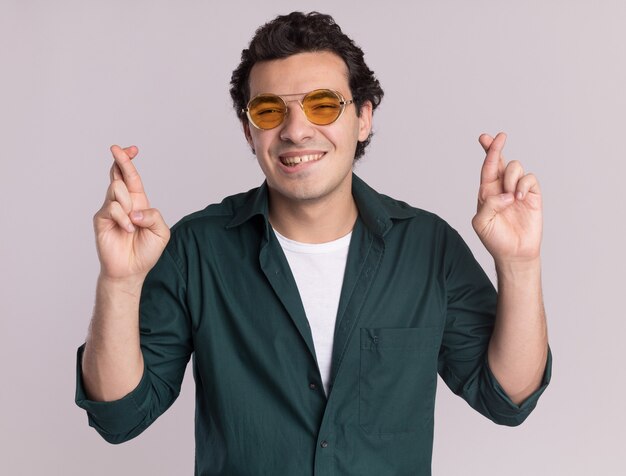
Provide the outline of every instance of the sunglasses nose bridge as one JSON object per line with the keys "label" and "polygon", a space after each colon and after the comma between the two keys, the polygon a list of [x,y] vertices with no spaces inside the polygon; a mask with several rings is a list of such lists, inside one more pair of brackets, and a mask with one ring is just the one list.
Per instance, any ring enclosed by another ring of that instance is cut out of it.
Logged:
{"label": "sunglasses nose bridge", "polygon": [[291,110],[290,103],[297,103],[301,112],[302,112],[302,116],[306,121],[310,122],[305,110],[304,103],[303,105],[304,98],[300,99],[294,99],[288,100],[282,99],[285,104],[285,112],[283,118],[282,125],[289,119],[291,114],[292,114]]}
{"label": "sunglasses nose bridge", "polygon": [[295,102],[299,104],[301,111],[305,112],[303,101],[304,101],[304,98],[300,99],[296,99],[286,100],[282,98],[281,98],[285,104],[285,108],[286,114],[288,114],[290,109],[288,104]]}

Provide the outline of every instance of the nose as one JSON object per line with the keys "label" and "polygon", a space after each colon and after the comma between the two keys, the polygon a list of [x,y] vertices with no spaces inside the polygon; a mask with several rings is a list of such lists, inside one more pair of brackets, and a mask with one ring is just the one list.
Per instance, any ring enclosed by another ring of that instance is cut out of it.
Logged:
{"label": "nose", "polygon": [[281,126],[280,137],[284,141],[289,141],[295,144],[301,144],[311,139],[315,131],[314,127],[308,120],[300,104],[296,101],[295,101],[288,104],[288,111],[283,123]]}

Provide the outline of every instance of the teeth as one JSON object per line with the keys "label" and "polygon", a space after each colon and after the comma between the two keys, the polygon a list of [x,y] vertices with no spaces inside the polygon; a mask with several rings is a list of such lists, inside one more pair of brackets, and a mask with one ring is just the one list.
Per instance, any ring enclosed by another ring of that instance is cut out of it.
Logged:
{"label": "teeth", "polygon": [[305,162],[317,160],[321,158],[324,154],[311,154],[309,155],[298,156],[290,157],[281,157],[281,161],[283,164],[293,166]]}

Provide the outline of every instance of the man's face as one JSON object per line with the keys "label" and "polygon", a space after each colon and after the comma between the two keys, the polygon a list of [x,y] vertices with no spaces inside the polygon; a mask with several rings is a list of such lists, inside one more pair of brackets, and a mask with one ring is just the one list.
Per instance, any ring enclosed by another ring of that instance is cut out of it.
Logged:
{"label": "man's face", "polygon": [[254,150],[261,168],[266,177],[272,200],[285,200],[290,202],[318,200],[351,196],[351,172],[357,142],[367,139],[371,128],[372,107],[368,101],[362,108],[361,115],[357,116],[354,104],[348,105],[339,119],[330,125],[318,126],[308,121],[297,100],[301,100],[305,94],[316,89],[332,89],[341,93],[347,101],[353,98],[348,83],[348,69],[340,57],[331,52],[313,52],[294,55],[287,58],[256,63],[250,72],[250,98],[262,93],[272,93],[281,96],[287,101],[288,113],[283,123],[274,129],[266,130],[257,129],[246,121],[243,125],[247,140]]}

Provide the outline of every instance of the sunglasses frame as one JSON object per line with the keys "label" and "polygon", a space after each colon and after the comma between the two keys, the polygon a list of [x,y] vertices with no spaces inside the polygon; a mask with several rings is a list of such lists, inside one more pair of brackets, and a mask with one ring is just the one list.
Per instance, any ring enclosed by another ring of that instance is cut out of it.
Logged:
{"label": "sunglasses frame", "polygon": [[[260,93],[249,100],[246,108],[242,109],[242,112],[245,113],[249,121],[256,129],[263,130],[271,130],[283,124],[289,112],[288,103],[291,102],[298,102],[307,120],[312,124],[319,126],[323,126],[330,125],[337,121],[342,115],[347,105],[354,104],[354,98],[348,100],[338,91],[328,88],[320,88],[306,93],[299,93],[283,95],[279,95],[271,93]],[[339,99],[339,104],[341,108],[336,118],[327,124],[316,124],[310,120],[305,111],[303,103],[307,96],[321,91],[329,91]],[[278,98],[283,103],[285,110],[281,122],[275,126],[270,128],[262,128],[257,125],[252,118],[250,112],[250,106],[252,102],[261,97],[265,97]],[[302,99],[296,99],[287,101],[283,98],[286,96],[295,96],[297,95],[303,95]]]}

